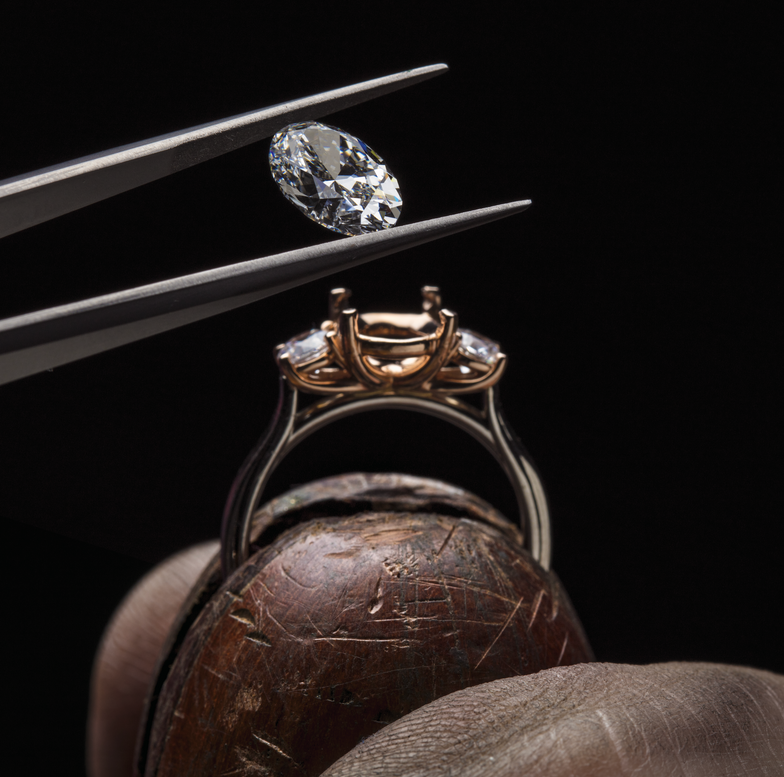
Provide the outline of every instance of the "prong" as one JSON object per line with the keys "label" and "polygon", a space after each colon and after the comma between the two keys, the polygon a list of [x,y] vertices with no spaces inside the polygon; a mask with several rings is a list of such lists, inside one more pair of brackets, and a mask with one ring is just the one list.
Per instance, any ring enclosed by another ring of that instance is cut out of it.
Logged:
{"label": "prong", "polygon": [[[276,360],[282,373],[289,381],[293,387],[309,393],[330,394],[348,393],[367,390],[362,384],[352,381],[347,371],[341,370],[337,377],[326,380],[308,374],[292,364],[288,353],[280,353],[280,349],[276,349]],[[310,364],[307,368],[316,368],[316,364]],[[329,364],[330,359],[324,359],[324,364]]]}
{"label": "prong", "polygon": [[457,347],[459,340],[456,336],[458,327],[458,317],[454,312],[444,309],[439,312],[441,332],[437,333],[437,349],[421,369],[401,381],[401,385],[420,384],[427,389],[429,381],[434,379],[438,372],[448,361]]}
{"label": "prong", "polygon": [[331,290],[329,298],[329,318],[333,321],[337,321],[339,315],[346,306],[352,294],[351,290],[340,287]]}
{"label": "prong", "polygon": [[348,371],[348,367],[341,348],[341,344],[337,329],[331,331],[327,332],[326,337],[330,350],[330,355],[334,360],[338,364]]}
{"label": "prong", "polygon": [[283,353],[277,357],[277,362],[280,370],[294,387],[300,389],[307,391],[311,390],[309,383],[302,378],[291,363],[288,353]]}
{"label": "prong", "polygon": [[118,194],[271,136],[281,128],[292,123],[316,119],[389,93],[446,72],[448,68],[444,63],[401,72],[193,127],[77,159],[0,182],[0,238]]}
{"label": "prong", "polygon": [[442,300],[439,287],[435,286],[424,286],[421,290],[423,299],[422,308],[423,312],[429,314],[434,320],[438,321],[441,308]]}
{"label": "prong", "polygon": [[389,382],[368,367],[364,361],[361,354],[358,339],[358,311],[354,308],[342,310],[338,318],[338,331],[341,343],[341,349],[349,372],[360,382],[370,387],[375,386],[381,386]]}

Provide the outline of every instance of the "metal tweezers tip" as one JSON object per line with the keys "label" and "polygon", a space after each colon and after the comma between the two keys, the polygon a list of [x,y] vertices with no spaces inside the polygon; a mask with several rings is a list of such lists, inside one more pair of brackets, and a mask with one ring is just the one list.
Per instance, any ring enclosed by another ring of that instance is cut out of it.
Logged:
{"label": "metal tweezers tip", "polygon": [[518,213],[530,206],[530,200],[522,200],[428,220],[230,265],[23,315],[0,321],[0,385],[236,308],[345,269]]}

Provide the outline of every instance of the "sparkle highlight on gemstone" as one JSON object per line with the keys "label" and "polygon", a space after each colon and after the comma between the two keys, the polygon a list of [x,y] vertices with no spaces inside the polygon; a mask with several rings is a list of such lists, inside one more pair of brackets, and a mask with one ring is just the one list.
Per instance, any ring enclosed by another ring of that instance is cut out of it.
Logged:
{"label": "sparkle highlight on gemstone", "polygon": [[317,122],[304,122],[287,126],[274,135],[270,146],[269,161],[273,177],[286,198],[311,219],[331,230],[348,235],[357,235],[391,227],[399,219],[402,202],[397,181],[377,154],[359,139],[334,127]]}
{"label": "sparkle highlight on gemstone", "polygon": [[491,365],[497,361],[500,347],[497,343],[479,335],[471,330],[463,329],[459,329],[461,336],[461,341],[459,347],[459,351],[468,357],[476,361]]}
{"label": "sparkle highlight on gemstone", "polygon": [[288,355],[290,362],[295,365],[307,363],[327,354],[329,350],[329,345],[326,339],[326,332],[319,329],[313,329],[287,341],[284,346],[283,353]]}

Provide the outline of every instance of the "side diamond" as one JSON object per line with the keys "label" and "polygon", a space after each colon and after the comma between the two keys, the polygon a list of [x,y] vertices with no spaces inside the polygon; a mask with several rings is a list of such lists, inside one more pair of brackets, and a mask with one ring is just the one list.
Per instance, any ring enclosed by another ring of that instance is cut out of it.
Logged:
{"label": "side diamond", "polygon": [[495,363],[497,360],[500,347],[498,343],[483,337],[470,330],[464,329],[459,329],[461,336],[461,341],[458,349],[460,353],[475,361],[482,362],[489,365]]}
{"label": "side diamond", "polygon": [[298,365],[315,360],[315,359],[327,354],[329,350],[329,346],[326,339],[326,332],[322,330],[315,329],[302,334],[286,342],[282,354],[287,354],[291,364]]}

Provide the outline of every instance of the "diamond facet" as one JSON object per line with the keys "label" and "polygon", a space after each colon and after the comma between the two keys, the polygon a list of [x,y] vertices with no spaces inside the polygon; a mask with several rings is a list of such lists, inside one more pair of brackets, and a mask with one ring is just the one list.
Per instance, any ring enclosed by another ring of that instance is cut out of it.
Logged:
{"label": "diamond facet", "polygon": [[359,139],[333,127],[316,122],[304,122],[290,125],[279,131],[272,139],[269,158],[272,175],[284,195],[311,219],[334,231],[349,235],[357,235],[391,227],[399,218],[402,202],[397,181],[377,154]]}
{"label": "diamond facet", "polygon": [[326,339],[326,331],[314,329],[300,335],[286,342],[283,353],[287,354],[291,363],[297,365],[305,363],[327,354],[329,350],[329,346]]}
{"label": "diamond facet", "polygon": [[476,361],[482,362],[486,364],[494,364],[497,360],[500,346],[493,341],[483,337],[470,330],[464,329],[459,329],[461,336],[461,341],[458,350],[466,356]]}

